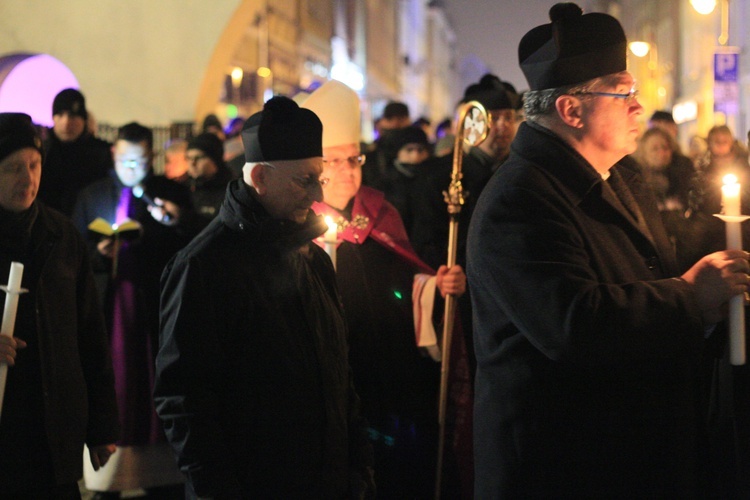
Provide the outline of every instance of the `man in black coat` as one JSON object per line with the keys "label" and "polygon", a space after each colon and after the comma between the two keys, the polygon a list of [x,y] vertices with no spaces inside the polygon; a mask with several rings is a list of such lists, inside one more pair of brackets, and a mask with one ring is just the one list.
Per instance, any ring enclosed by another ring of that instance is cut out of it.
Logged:
{"label": "man in black coat", "polygon": [[43,145],[45,155],[44,160],[44,174],[39,189],[39,198],[49,206],[71,216],[77,196],[79,191],[96,180],[104,178],[113,166],[111,144],[94,136],[87,128],[88,114],[84,96],[79,90],[70,88],[59,92],[53,102],[53,127],[48,130]]}
{"label": "man in black coat", "polygon": [[632,89],[634,80],[626,70],[626,38],[618,21],[607,14],[585,14],[576,4],[558,4],[549,12],[552,22],[529,31],[520,42],[519,59],[531,89],[525,97],[526,122],[520,126],[508,160],[487,184],[474,213],[468,239],[468,272],[475,317],[475,345],[478,363],[475,412],[476,498],[691,498],[704,495],[704,432],[700,413],[701,353],[729,298],[747,291],[749,265],[746,251],[722,251],[703,258],[681,276],[655,204],[638,171],[617,162],[636,149],[639,116],[643,111]]}
{"label": "man in black coat", "polygon": [[24,264],[21,285],[28,292],[20,294],[13,338],[6,331],[0,337],[0,363],[8,363],[8,368],[0,424],[0,495],[4,498],[80,498],[77,482],[82,474],[82,453],[84,442],[89,446],[91,463],[95,469],[106,464],[114,450],[119,430],[115,401],[113,372],[104,321],[98,301],[85,243],[68,219],[36,199],[42,168],[41,143],[28,115],[17,113],[0,113],[0,283],[7,284],[11,261]]}
{"label": "man in black coat", "polygon": [[163,275],[160,342],[154,395],[158,411],[181,468],[188,478],[191,496],[223,498],[354,498],[372,495],[371,457],[347,359],[347,331],[331,259],[312,240],[325,232],[327,225],[309,209],[314,201],[322,201],[322,125],[317,116],[284,96],[268,100],[263,111],[248,118],[242,131],[246,161],[243,178],[231,182],[218,216],[169,264]]}

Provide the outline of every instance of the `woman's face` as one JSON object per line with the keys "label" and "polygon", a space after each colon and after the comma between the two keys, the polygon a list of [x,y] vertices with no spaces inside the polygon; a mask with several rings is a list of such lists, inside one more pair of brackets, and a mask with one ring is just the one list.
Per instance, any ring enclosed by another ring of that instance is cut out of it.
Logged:
{"label": "woman's face", "polygon": [[734,141],[732,135],[722,132],[716,132],[709,137],[708,142],[708,146],[712,156],[722,157],[731,154]]}
{"label": "woman's face", "polygon": [[668,142],[665,138],[658,135],[652,135],[646,139],[643,145],[644,151],[644,157],[645,163],[644,167],[659,169],[668,165],[672,159],[672,151]]}

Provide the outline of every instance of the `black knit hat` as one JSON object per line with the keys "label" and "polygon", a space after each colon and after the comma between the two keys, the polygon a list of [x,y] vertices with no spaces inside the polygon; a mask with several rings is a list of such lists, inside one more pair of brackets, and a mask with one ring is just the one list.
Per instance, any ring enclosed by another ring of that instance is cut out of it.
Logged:
{"label": "black knit hat", "polygon": [[73,115],[79,116],[86,119],[88,115],[85,104],[85,98],[81,92],[73,88],[69,88],[63,90],[56,95],[53,102],[53,115],[61,114],[66,111]]}
{"label": "black knit hat", "polygon": [[245,152],[245,160],[252,163],[257,162],[284,160],[295,160],[316,157],[322,157],[322,125],[320,119],[311,110],[299,107],[295,101],[283,96],[276,96],[265,103],[263,111],[257,113],[248,118],[241,133]]}
{"label": "black knit hat", "polygon": [[406,145],[414,143],[421,144],[425,146],[429,146],[429,141],[425,132],[420,128],[414,126],[404,127],[405,128],[391,130],[387,135],[388,145],[393,147],[393,151],[398,151]]}
{"label": "black knit hat", "polygon": [[198,149],[208,156],[219,168],[224,164],[223,153],[224,155],[223,142],[214,133],[202,133],[189,140],[187,147],[187,150],[194,149]]}
{"label": "black knit hat", "polygon": [[598,77],[621,72],[626,70],[626,59],[627,41],[622,27],[615,17],[601,13],[594,13],[583,15],[581,8],[573,3],[558,3],[551,8],[549,14],[552,22],[534,28],[523,37],[518,47],[519,63],[532,91],[554,88],[582,83]]}
{"label": "black knit hat", "polygon": [[474,100],[478,101],[488,110],[516,109],[515,103],[512,101],[507,88],[497,76],[488,73],[483,76],[478,83],[473,84],[466,88],[463,98],[461,102],[464,103]]}
{"label": "black knit hat", "polygon": [[35,128],[29,115],[22,113],[0,113],[0,162],[8,156],[21,149],[28,148],[32,148],[38,150],[42,155],[42,149],[41,140]]}

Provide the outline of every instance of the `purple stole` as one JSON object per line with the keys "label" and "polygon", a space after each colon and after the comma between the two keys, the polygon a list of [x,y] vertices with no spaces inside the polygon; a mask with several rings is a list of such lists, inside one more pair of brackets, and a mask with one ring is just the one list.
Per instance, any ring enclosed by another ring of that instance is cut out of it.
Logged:
{"label": "purple stole", "polygon": [[[121,437],[117,444],[123,446],[148,444],[161,441],[161,428],[152,403],[151,394],[154,379],[153,352],[141,319],[141,312],[138,307],[136,281],[138,271],[136,259],[131,247],[132,242],[120,241],[117,276],[111,282],[111,344],[115,382],[115,387],[120,423],[122,428]],[[134,200],[131,187],[123,187],[121,193],[116,212],[115,223],[119,224],[134,216]]]}

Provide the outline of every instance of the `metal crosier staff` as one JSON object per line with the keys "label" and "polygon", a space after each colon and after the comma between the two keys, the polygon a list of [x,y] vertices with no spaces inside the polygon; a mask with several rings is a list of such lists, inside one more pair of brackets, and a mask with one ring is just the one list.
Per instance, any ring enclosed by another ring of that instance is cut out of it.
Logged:
{"label": "metal crosier staff", "polygon": [[[455,265],[457,252],[459,215],[465,198],[469,193],[464,193],[461,182],[464,145],[471,146],[478,146],[486,137],[489,130],[489,122],[486,110],[480,102],[470,101],[461,105],[458,111],[457,129],[455,138],[453,154],[453,166],[451,180],[448,190],[443,192],[447,206],[450,220],[449,225],[448,252],[447,264],[449,268]],[[435,498],[439,499],[441,495],[442,468],[445,442],[445,431],[451,340],[454,322],[455,310],[455,298],[451,295],[445,295],[444,324],[442,342],[441,376],[438,419],[439,423],[438,461],[437,465]]]}

